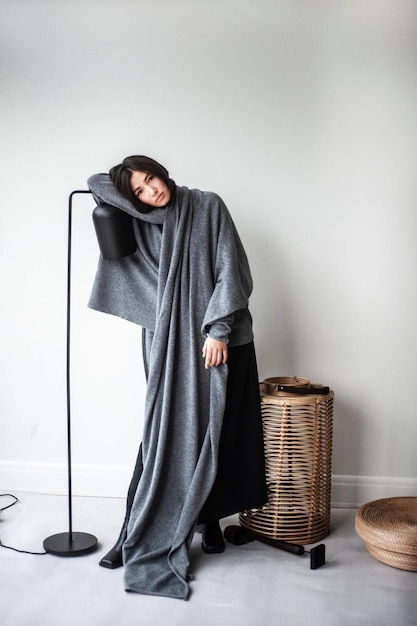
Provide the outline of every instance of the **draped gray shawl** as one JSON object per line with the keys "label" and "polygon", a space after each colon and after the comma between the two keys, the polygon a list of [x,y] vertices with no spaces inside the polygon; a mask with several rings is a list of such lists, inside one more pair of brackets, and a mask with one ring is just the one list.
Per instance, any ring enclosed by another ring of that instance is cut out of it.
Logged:
{"label": "draped gray shawl", "polygon": [[252,281],[246,255],[232,220],[222,200],[214,193],[177,187],[174,199],[166,209],[157,209],[147,214],[139,214],[132,205],[118,194],[105,174],[89,178],[89,186],[97,202],[111,204],[133,216],[138,249],[134,254],[119,261],[111,261],[100,258],[89,306],[128,319],[152,331],[153,335],[149,356],[142,449],[143,469],[130,516],[127,538],[123,550],[126,590],[141,593],[187,599],[189,594],[188,553],[198,515],[209,494],[216,476],[218,448],[226,397],[227,365],[205,370],[201,352],[207,330],[217,321],[247,307]]}

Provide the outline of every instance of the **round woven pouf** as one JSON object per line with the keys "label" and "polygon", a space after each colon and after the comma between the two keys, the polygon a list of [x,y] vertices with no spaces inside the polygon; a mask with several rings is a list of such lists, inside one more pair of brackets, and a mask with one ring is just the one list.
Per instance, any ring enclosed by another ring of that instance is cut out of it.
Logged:
{"label": "round woven pouf", "polygon": [[417,497],[396,497],[376,500],[362,505],[357,511],[355,523],[356,532],[363,540],[370,555],[385,564],[401,569],[411,571],[417,571]]}

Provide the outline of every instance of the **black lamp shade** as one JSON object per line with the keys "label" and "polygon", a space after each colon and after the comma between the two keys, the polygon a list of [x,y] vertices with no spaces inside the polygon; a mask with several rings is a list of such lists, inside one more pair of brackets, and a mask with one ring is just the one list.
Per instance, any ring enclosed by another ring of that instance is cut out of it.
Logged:
{"label": "black lamp shade", "polygon": [[95,208],[93,212],[93,220],[101,254],[104,259],[117,260],[130,255],[136,251],[137,245],[133,229],[133,218],[119,209],[109,205],[100,205]]}

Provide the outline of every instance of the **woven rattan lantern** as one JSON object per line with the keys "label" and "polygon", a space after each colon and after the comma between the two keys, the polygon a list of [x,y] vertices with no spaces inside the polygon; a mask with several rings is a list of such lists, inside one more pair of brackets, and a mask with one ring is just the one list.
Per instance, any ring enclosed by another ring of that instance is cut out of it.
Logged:
{"label": "woven rattan lantern", "polygon": [[262,414],[265,445],[266,475],[268,490],[268,504],[260,509],[242,512],[239,516],[240,525],[254,532],[273,539],[303,544],[318,542],[329,534],[330,528],[332,437],[333,429],[333,391],[321,385],[311,385],[308,380],[297,377],[279,377],[265,380],[261,385]]}

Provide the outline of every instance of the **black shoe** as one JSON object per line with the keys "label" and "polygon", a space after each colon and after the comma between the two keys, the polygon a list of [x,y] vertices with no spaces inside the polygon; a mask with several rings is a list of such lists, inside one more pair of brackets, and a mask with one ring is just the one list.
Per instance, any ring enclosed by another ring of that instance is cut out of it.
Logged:
{"label": "black shoe", "polygon": [[115,569],[123,566],[122,553],[122,549],[118,547],[114,547],[100,560],[99,565],[103,567],[111,569]]}
{"label": "black shoe", "polygon": [[225,546],[222,532],[218,521],[214,521],[204,525],[202,532],[202,547],[203,551],[207,554],[212,554],[221,553],[225,551]]}
{"label": "black shoe", "polygon": [[127,529],[128,519],[127,515],[124,521],[118,538],[115,544],[104,557],[100,560],[99,565],[106,568],[111,569],[115,569],[123,566],[122,553],[122,547],[127,535]]}

